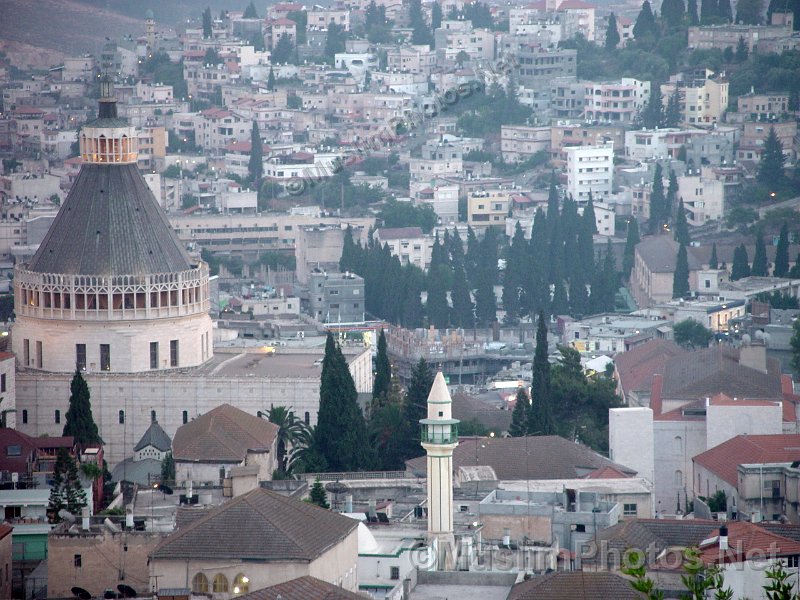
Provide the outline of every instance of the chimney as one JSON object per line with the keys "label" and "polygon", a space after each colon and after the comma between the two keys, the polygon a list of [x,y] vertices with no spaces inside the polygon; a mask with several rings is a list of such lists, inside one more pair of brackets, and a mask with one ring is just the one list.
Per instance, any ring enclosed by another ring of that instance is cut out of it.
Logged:
{"label": "chimney", "polygon": [[729,549],[728,536],[728,529],[726,525],[721,525],[719,531],[719,548],[721,551],[725,551]]}
{"label": "chimney", "polygon": [[81,527],[83,531],[90,531],[90,510],[88,506],[82,508],[81,514],[82,516]]}
{"label": "chimney", "polygon": [[192,480],[187,480],[186,486],[187,486],[186,496],[190,501],[193,496],[193,485]]}
{"label": "chimney", "polygon": [[348,513],[352,513],[353,511],[353,495],[348,493],[345,497],[345,512]]}
{"label": "chimney", "polygon": [[125,518],[125,525],[126,529],[132,530],[134,526],[133,504],[126,505]]}

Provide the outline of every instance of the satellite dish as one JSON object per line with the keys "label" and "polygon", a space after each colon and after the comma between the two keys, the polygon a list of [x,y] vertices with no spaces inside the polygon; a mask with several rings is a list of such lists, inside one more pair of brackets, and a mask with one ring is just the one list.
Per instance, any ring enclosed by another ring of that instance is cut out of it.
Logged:
{"label": "satellite dish", "polygon": [[118,584],[117,588],[120,594],[124,598],[133,598],[137,597],[137,592],[131,587],[125,584]]}
{"label": "satellite dish", "polygon": [[73,596],[81,600],[91,600],[91,594],[83,588],[75,586],[71,588],[71,592]]}
{"label": "satellite dish", "polygon": [[162,483],[153,486],[155,490],[156,490],[160,491],[166,495],[171,495],[174,493],[172,488]]}
{"label": "satellite dish", "polygon": [[349,488],[345,485],[337,481],[335,482],[329,483],[325,485],[325,489],[329,492],[336,494],[339,494],[344,492]]}

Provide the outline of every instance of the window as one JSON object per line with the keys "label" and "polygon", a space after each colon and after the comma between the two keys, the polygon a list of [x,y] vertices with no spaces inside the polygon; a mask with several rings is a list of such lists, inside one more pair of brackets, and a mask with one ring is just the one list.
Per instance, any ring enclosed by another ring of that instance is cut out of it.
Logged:
{"label": "window", "polygon": [[188,422],[188,411],[184,410],[183,412],[182,410],[182,422],[183,424],[187,424]]}
{"label": "window", "polygon": [[75,554],[73,560],[75,569],[76,568],[81,568],[82,566],[82,555],[80,554]]}
{"label": "window", "polygon": [[6,392],[6,374],[4,373],[5,374],[0,374],[0,392]]}
{"label": "window", "polygon": [[22,412],[22,422],[23,424],[27,424],[28,422],[28,413],[27,409],[24,409]]}
{"label": "window", "polygon": [[15,445],[11,445],[7,446],[7,456],[21,456],[22,452],[22,450],[21,445],[17,444],[13,444]]}
{"label": "window", "polygon": [[228,592],[228,582],[226,578],[223,574],[219,573],[214,577],[213,584],[213,592],[217,593]]}
{"label": "window", "polygon": [[170,363],[171,367],[177,367],[179,363],[179,340],[170,340]]}
{"label": "window", "polygon": [[399,580],[400,576],[400,571],[399,567],[395,566],[391,566],[390,569],[390,579],[395,580]]}
{"label": "window", "polygon": [[39,368],[43,368],[43,345],[41,341],[36,341],[36,363]]}
{"label": "window", "polygon": [[86,369],[86,344],[76,344],[76,369],[80,370],[82,371]]}
{"label": "window", "polygon": [[159,353],[159,342],[150,342],[150,369],[158,369]]}
{"label": "window", "polygon": [[575,527],[575,532],[582,533],[586,531],[586,527],[585,524],[576,524]]}
{"label": "window", "polygon": [[241,573],[235,577],[233,590],[234,594],[247,594],[249,591],[249,578]]}
{"label": "window", "polygon": [[632,503],[630,504],[623,504],[623,516],[636,516],[638,511],[637,510],[637,503]]}
{"label": "window", "polygon": [[100,344],[100,369],[104,371],[110,371],[110,344]]}
{"label": "window", "polygon": [[118,420],[119,424],[124,424],[125,422],[125,411],[123,410],[119,410],[118,415]]}
{"label": "window", "polygon": [[156,412],[155,410],[151,410],[150,414],[151,418],[151,422],[156,422],[157,418]]}
{"label": "window", "polygon": [[61,415],[60,410],[55,410],[54,415],[54,420],[55,424],[60,424],[61,420]]}
{"label": "window", "polygon": [[309,411],[305,411],[304,416],[304,421],[306,425],[310,425],[310,415]]}
{"label": "window", "polygon": [[679,487],[683,486],[683,475],[681,470],[676,470],[674,473],[674,486]]}
{"label": "window", "polygon": [[199,594],[204,594],[208,593],[208,580],[206,576],[201,573],[197,573],[194,577],[192,581],[192,592]]}
{"label": "window", "polygon": [[30,366],[30,339],[23,339],[23,362],[25,366]]}

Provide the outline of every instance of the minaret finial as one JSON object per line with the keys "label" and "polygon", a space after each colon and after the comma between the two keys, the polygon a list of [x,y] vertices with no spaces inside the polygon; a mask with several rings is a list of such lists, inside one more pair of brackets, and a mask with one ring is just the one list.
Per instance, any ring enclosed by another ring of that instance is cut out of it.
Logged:
{"label": "minaret finial", "polygon": [[117,118],[117,113],[116,98],[112,79],[111,79],[106,72],[101,79],[100,84],[99,118]]}

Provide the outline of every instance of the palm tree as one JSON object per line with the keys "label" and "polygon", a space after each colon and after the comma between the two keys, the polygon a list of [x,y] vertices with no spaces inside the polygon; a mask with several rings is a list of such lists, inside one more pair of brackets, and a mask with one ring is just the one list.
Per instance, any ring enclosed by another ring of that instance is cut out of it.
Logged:
{"label": "palm tree", "polygon": [[282,473],[288,474],[290,466],[288,456],[290,449],[294,452],[307,426],[307,425],[295,416],[294,413],[284,406],[277,406],[271,405],[269,410],[265,412],[258,411],[258,416],[267,418],[268,421],[274,424],[278,427],[277,441],[277,457],[279,469]]}
{"label": "palm tree", "polygon": [[295,439],[288,461],[287,469],[291,472],[321,472],[327,470],[327,464],[325,459],[318,451],[315,443],[316,431],[316,427],[309,426],[302,422],[301,426]]}

